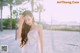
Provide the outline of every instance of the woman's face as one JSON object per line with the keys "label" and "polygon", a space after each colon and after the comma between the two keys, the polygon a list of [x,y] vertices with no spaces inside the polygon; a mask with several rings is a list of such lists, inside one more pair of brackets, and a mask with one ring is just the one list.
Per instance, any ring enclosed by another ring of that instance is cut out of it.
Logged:
{"label": "woman's face", "polygon": [[32,17],[31,17],[27,15],[28,16],[25,16],[24,20],[26,23],[27,24],[31,26],[33,22],[33,21]]}

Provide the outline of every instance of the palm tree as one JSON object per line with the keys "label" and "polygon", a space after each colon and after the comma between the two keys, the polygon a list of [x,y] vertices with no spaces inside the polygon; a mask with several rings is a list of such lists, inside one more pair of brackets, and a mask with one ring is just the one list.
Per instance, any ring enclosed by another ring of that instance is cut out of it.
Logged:
{"label": "palm tree", "polygon": [[34,0],[32,0],[31,3],[32,13],[34,10]]}
{"label": "palm tree", "polygon": [[[35,0],[37,1],[31,0],[28,1],[32,4],[31,5],[32,12],[38,12],[39,14],[39,24],[41,21],[41,15],[42,11],[44,11],[45,10],[40,2],[42,0]],[[35,10],[34,6],[34,4],[37,8]],[[38,4],[37,5],[37,3],[38,3]]]}
{"label": "palm tree", "polygon": [[12,9],[13,5],[18,5],[27,0],[7,0],[7,2],[10,6],[10,19],[11,17],[10,22],[10,29],[12,29]]}
{"label": "palm tree", "polygon": [[10,6],[10,19],[11,17],[10,22],[10,29],[12,29],[12,8],[13,0],[7,0],[7,2]]}
{"label": "palm tree", "polygon": [[1,15],[0,24],[0,28],[2,32],[3,29],[2,18],[2,12],[3,4],[3,0],[1,0],[0,3]]}
{"label": "palm tree", "polygon": [[38,7],[39,17],[39,24],[41,21],[41,14],[43,10],[43,8],[41,4],[40,3]]}
{"label": "palm tree", "polygon": [[0,23],[0,28],[2,32],[3,30],[3,25],[2,14],[3,6],[4,6],[8,5],[5,3],[5,0],[0,0],[0,7],[1,13],[0,11],[1,16]]}
{"label": "palm tree", "polygon": [[41,23],[41,14],[44,10],[45,12],[45,10],[42,5],[43,4],[40,3],[36,4],[37,9],[36,7],[35,12],[38,12],[39,14],[39,23]]}

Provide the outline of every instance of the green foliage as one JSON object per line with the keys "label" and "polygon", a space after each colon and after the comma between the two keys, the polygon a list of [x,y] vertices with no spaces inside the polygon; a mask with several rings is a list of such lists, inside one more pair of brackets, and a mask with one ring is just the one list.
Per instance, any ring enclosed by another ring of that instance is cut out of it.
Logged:
{"label": "green foliage", "polygon": [[[11,19],[9,17],[8,19],[4,19],[3,21],[3,25],[4,27],[2,28],[7,29],[9,28],[10,21]],[[16,19],[12,19],[12,29],[15,29],[16,27]]]}
{"label": "green foliage", "polygon": [[12,19],[12,29],[16,28],[16,19]]}
{"label": "green foliage", "polygon": [[5,29],[8,28],[10,19],[4,19],[3,21],[3,25]]}

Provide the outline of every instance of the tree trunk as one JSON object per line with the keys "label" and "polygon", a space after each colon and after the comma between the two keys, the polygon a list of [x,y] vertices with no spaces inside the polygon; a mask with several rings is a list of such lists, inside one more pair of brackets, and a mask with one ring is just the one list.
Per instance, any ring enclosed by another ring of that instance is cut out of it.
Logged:
{"label": "tree trunk", "polygon": [[31,7],[33,13],[34,10],[34,0],[31,0]]}
{"label": "tree trunk", "polygon": [[3,6],[3,2],[2,0],[0,6],[1,4],[1,15],[0,24],[0,28],[2,32],[3,30],[3,25],[2,14]]}
{"label": "tree trunk", "polygon": [[10,19],[11,17],[10,22],[10,29],[12,29],[12,5],[10,3]]}

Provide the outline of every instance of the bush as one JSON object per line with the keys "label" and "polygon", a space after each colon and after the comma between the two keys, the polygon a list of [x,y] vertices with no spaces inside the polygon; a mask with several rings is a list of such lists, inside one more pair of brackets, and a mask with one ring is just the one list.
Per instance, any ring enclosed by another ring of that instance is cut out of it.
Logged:
{"label": "bush", "polygon": [[3,22],[4,29],[7,29],[8,28],[10,19],[4,19]]}
{"label": "bush", "polygon": [[[2,28],[7,29],[8,29],[10,24],[10,19],[12,18],[7,18],[9,19],[4,19],[3,21],[3,25],[4,27]],[[12,29],[15,29],[16,27],[16,19],[12,19]]]}
{"label": "bush", "polygon": [[15,29],[16,27],[16,19],[12,19],[12,29]]}

